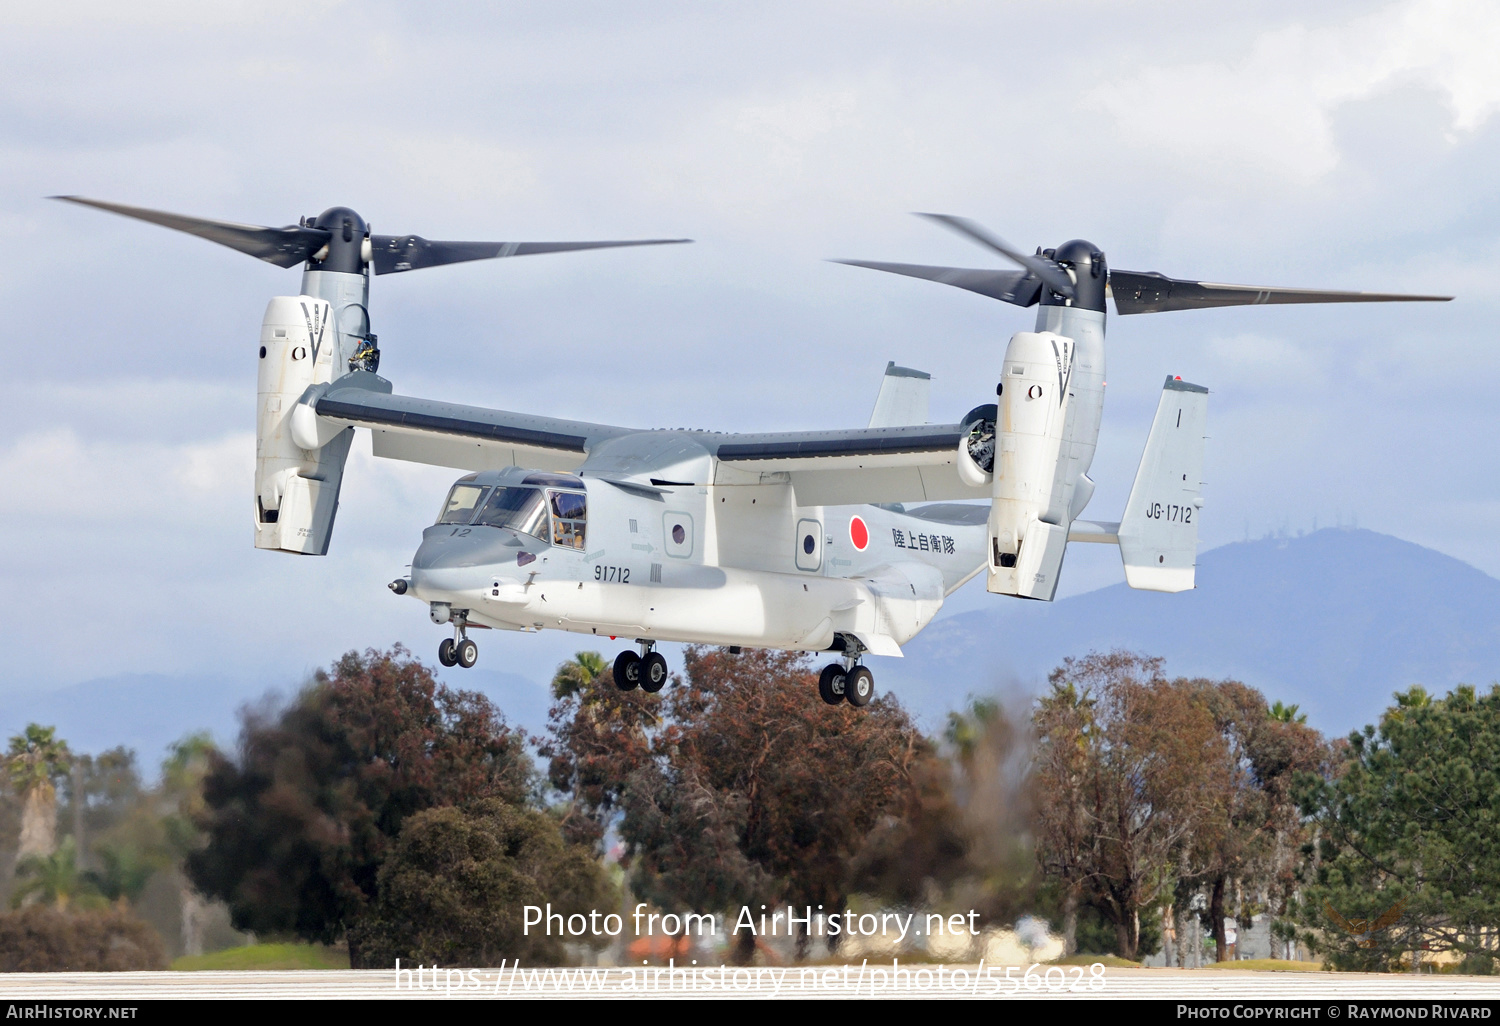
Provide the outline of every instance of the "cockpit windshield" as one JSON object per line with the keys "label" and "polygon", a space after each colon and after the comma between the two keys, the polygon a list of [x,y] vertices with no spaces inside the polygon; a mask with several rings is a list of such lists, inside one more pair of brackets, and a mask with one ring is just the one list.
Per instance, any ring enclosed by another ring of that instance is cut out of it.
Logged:
{"label": "cockpit windshield", "polygon": [[497,487],[489,496],[473,522],[480,525],[508,528],[546,540],[548,523],[547,508],[541,489],[528,487]]}
{"label": "cockpit windshield", "polygon": [[488,489],[484,487],[460,482],[453,487],[437,522],[439,524],[468,524]]}

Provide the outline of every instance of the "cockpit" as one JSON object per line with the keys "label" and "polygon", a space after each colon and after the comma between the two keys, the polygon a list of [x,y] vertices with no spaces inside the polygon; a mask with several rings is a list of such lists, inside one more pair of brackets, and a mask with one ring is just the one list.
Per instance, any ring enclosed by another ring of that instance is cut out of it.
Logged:
{"label": "cockpit", "polygon": [[[484,485],[468,479],[455,483],[436,522],[441,525],[463,525],[507,528],[558,546],[580,549],[585,548],[587,509],[587,495],[580,480],[565,475],[535,474],[527,477],[518,485]],[[562,483],[572,488],[543,487]]]}

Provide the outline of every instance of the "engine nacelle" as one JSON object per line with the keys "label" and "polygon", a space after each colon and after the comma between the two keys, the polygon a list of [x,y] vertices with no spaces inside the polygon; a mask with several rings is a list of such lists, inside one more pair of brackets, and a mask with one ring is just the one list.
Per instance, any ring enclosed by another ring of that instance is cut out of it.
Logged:
{"label": "engine nacelle", "polygon": [[1007,347],[997,401],[998,413],[993,480],[993,500],[989,521],[989,561],[987,588],[991,592],[1050,600],[1054,593],[1067,537],[1075,481],[1068,472],[1068,431],[1075,341],[1049,331],[1015,333]]}
{"label": "engine nacelle", "polygon": [[337,356],[337,333],[331,322],[331,307],[327,301],[305,296],[271,298],[264,316],[260,340],[257,411],[256,510],[256,547],[316,555],[327,553],[344,465],[352,438],[353,429],[343,429],[314,451],[299,445],[293,419],[301,401],[311,390],[334,379]]}

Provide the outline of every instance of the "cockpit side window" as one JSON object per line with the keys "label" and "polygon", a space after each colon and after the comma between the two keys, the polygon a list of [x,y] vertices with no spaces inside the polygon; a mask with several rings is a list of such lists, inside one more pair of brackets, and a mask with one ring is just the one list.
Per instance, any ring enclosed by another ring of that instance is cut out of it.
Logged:
{"label": "cockpit side window", "polygon": [[482,486],[462,483],[455,485],[451,491],[437,521],[438,524],[468,524],[482,501],[488,489]]}
{"label": "cockpit side window", "polygon": [[540,489],[528,487],[497,487],[489,496],[473,522],[478,525],[508,528],[531,535],[543,541],[547,540],[547,505]]}
{"label": "cockpit side window", "polygon": [[587,494],[570,492],[553,491],[549,492],[553,526],[553,541],[555,545],[581,549],[585,548]]}

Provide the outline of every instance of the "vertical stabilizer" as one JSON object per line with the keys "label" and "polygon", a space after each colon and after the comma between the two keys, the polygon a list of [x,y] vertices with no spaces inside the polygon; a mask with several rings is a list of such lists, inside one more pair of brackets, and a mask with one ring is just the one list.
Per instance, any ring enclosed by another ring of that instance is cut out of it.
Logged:
{"label": "vertical stabilizer", "polygon": [[1207,388],[1169,377],[1166,381],[1133,487],[1117,535],[1128,584],[1133,588],[1165,592],[1179,592],[1194,588],[1205,436]]}
{"label": "vertical stabilizer", "polygon": [[896,366],[892,360],[887,366],[868,426],[872,428],[928,424],[930,396],[930,374],[917,370]]}

